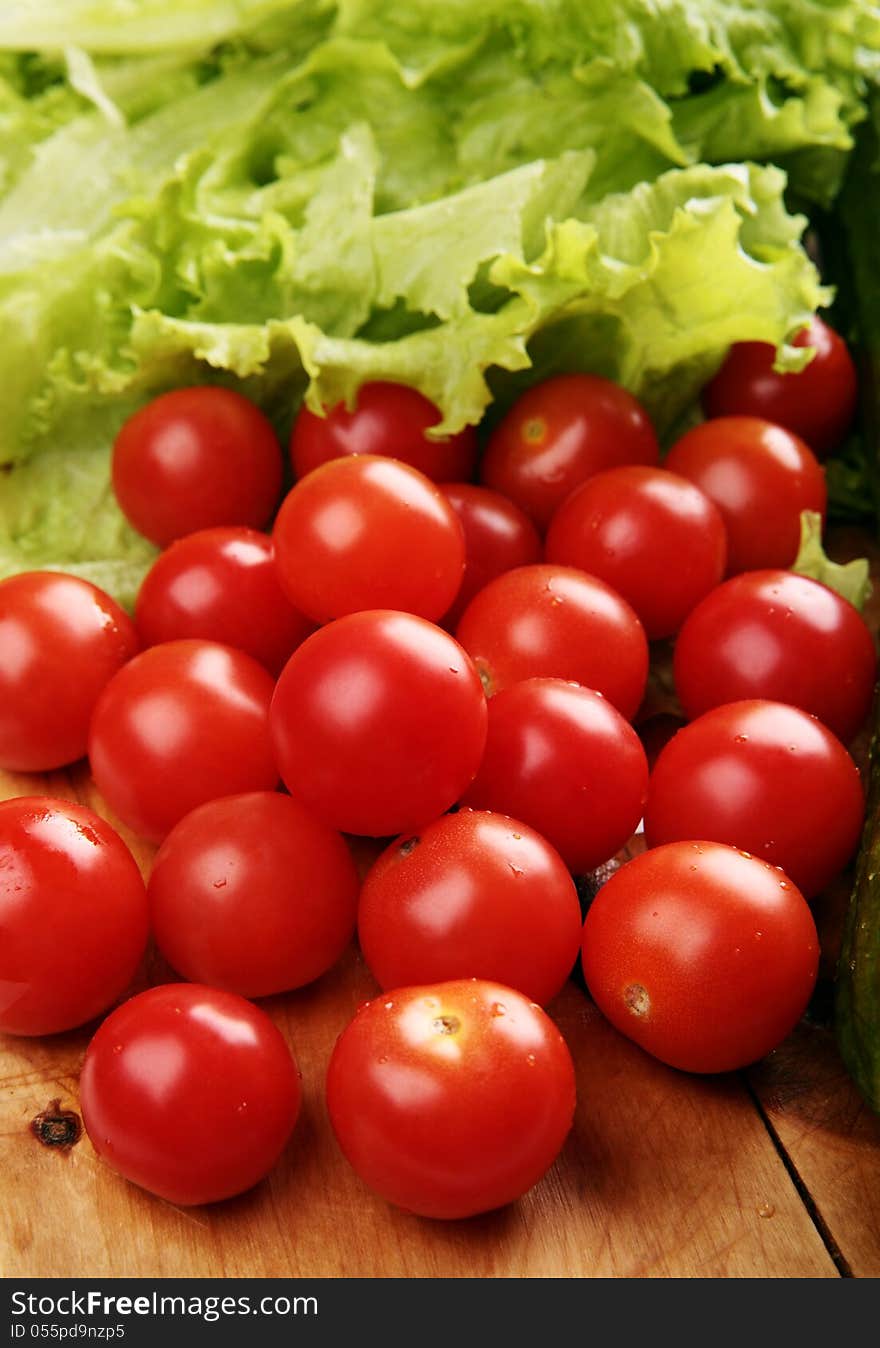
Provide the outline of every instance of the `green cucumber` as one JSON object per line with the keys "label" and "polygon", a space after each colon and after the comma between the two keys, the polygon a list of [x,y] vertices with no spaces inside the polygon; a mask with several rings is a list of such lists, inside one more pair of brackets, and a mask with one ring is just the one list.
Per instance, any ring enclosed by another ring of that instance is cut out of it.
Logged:
{"label": "green cucumber", "polygon": [[878,697],[875,706],[874,722],[875,731],[871,754],[866,823],[856,867],[855,883],[849,903],[836,981],[835,1020],[837,1040],[844,1063],[871,1108],[880,1113],[880,701]]}
{"label": "green cucumber", "polygon": [[[836,984],[835,1026],[843,1061],[871,1108],[880,1113],[880,692],[873,713],[874,734],[870,760],[866,821],[845,926]],[[839,217],[846,246],[851,298],[857,324],[864,431],[868,466],[877,500],[880,480],[880,249],[877,244],[880,215],[880,100],[875,100],[872,120],[862,126],[839,208]]]}

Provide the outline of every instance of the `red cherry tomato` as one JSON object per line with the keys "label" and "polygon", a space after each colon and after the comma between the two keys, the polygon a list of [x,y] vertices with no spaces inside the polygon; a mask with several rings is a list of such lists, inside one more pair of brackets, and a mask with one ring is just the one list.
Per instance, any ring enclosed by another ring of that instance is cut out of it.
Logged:
{"label": "red cherry tomato", "polygon": [[266,1014],[242,998],[228,992],[193,984],[171,984],[149,989],[123,1004],[104,1021],[88,1047],[80,1080],[80,1096],[85,1127],[99,1157],[126,1178],[174,1204],[185,1206],[214,1202],[245,1191],[262,1179],[277,1161],[295,1125],[302,1098],[298,1072],[284,1039]]}
{"label": "red cherry tomato", "polygon": [[390,1202],[423,1216],[450,1220],[488,1211],[514,1201],[539,1181],[555,1159],[571,1127],[575,1105],[575,1076],[570,1054],[558,1029],[542,1010],[513,989],[492,982],[464,980],[399,990],[362,1005],[335,1045],[327,1076],[327,1100],[332,1126],[344,1154],[365,1183]]}
{"label": "red cherry tomato", "polygon": [[816,980],[820,946],[813,917],[803,896],[776,867],[718,843],[682,841],[653,849],[622,866],[598,892],[584,924],[582,957],[585,980],[597,1005],[616,1028],[666,1064],[691,1072],[722,1072],[744,1067],[767,1054],[786,1037],[806,1008]]}
{"label": "red cherry tomato", "polygon": [[635,731],[599,692],[557,679],[530,679],[498,693],[489,703],[489,728],[485,754],[478,775],[462,800],[474,808],[498,811],[529,824],[557,849],[571,871],[578,873],[591,871],[614,855],[631,836],[641,817],[648,775],[645,753]]}
{"label": "red cherry tomato", "polygon": [[852,738],[864,722],[870,707],[878,665],[870,630],[854,607],[839,595],[815,581],[793,573],[779,570],[746,573],[729,580],[706,597],[690,616],[679,635],[674,654],[674,685],[689,719],[725,703],[757,698],[789,703],[815,715],[845,742]]}
{"label": "red cherry tomato", "polygon": [[144,953],[149,929],[145,886],[131,853],[107,822],[83,806],[45,797],[20,797],[0,803],[0,1031],[27,1036],[59,1033],[80,1025],[107,1009],[126,990]]}
{"label": "red cherry tomato", "polygon": [[644,696],[649,660],[648,643],[642,626],[629,604],[600,580],[569,567],[545,564],[511,570],[490,583],[471,602],[458,625],[456,637],[472,657],[490,696],[532,676],[567,679],[600,691],[627,719],[635,715]]}
{"label": "red cherry tomato", "polygon": [[269,741],[268,712],[274,684],[264,669],[242,652],[214,643],[191,640],[172,642],[148,649],[117,674],[101,695],[91,724],[89,755],[95,783],[110,806],[128,826],[148,840],[159,842],[187,812],[208,800],[249,790],[272,790],[279,780]]}
{"label": "red cherry tomato", "polygon": [[799,548],[801,511],[810,510],[825,516],[827,493],[823,470],[808,446],[789,431],[752,417],[725,417],[700,424],[677,441],[664,462],[667,469],[692,481],[716,504],[724,520],[728,538],[727,574],[772,567],[788,567],[794,562]]}
{"label": "red cherry tomato", "polygon": [[752,342],[734,344],[719,371],[704,391],[704,405],[708,416],[746,415],[758,417],[785,427],[802,438],[819,458],[823,458],[842,441],[854,417],[857,401],[857,380],[855,367],[844,340],[817,315],[793,338],[793,346],[814,348],[815,356],[801,372],[787,374],[774,371],[776,352],[772,344]]}
{"label": "red cherry tomato", "polygon": [[456,514],[436,486],[410,466],[387,458],[361,455],[331,461],[299,482],[285,499],[276,521],[273,538],[280,579],[293,605],[318,623],[366,609],[395,608],[437,620],[446,612],[458,592],[464,571],[465,547],[463,531]]}
{"label": "red cherry tomato", "polygon": [[47,771],[74,762],[85,754],[90,719],[98,697],[109,680],[139,650],[138,636],[128,616],[107,594],[77,577],[53,572],[28,572],[0,581],[0,767],[23,772]]}
{"label": "red cherry tomato", "polygon": [[599,471],[627,463],[657,464],[660,446],[647,415],[638,401],[624,389],[606,379],[592,375],[575,373],[555,376],[536,385],[521,395],[492,433],[480,469],[480,481],[511,499],[527,513],[541,531],[545,531],[556,509],[577,486]]}
{"label": "red cherry tomato", "polygon": [[126,421],[115,440],[112,463],[113,487],[121,509],[134,528],[161,547],[184,535],[218,525],[243,525],[260,528],[268,522],[277,504],[282,482],[282,454],[270,422],[254,404],[238,393],[220,387],[200,386],[172,391],[153,400]]}
{"label": "red cherry tomato", "polygon": [[186,978],[254,998],[303,986],[320,976],[336,962],[354,934],[359,884],[354,864],[343,839],[288,795],[261,792],[227,797],[204,804],[183,818],[169,834],[156,856],[148,887],[153,932],[164,957]]}
{"label": "red cherry tomato", "polygon": [[469,602],[490,581],[509,570],[539,562],[542,555],[541,541],[532,522],[512,501],[486,488],[463,483],[455,483],[442,486],[442,492],[458,516],[464,531],[466,555],[464,576],[455,602],[444,618],[444,625],[453,630]]}
{"label": "red cherry tomato", "polygon": [[576,489],[553,516],[545,545],[548,562],[576,567],[601,579],[631,604],[651,640],[675,634],[690,611],[724,577],[727,549],[725,525],[717,508],[694,484],[666,470],[642,466],[626,466],[598,474]]}
{"label": "red cherry tomato", "polygon": [[136,603],[136,622],[142,641],[148,646],[179,639],[198,638],[219,642],[243,650],[273,673],[277,674],[294,650],[315,627],[291,606],[279,583],[271,541],[268,535],[241,526],[200,531],[177,541],[161,554],[143,581]]}
{"label": "red cherry tomato", "polygon": [[780,867],[808,898],[818,893],[846,864],[858,842],[864,808],[863,793],[857,767],[838,739],[815,718],[796,708],[772,701],[750,700],[714,708],[680,731],[660,754],[651,777],[645,817],[645,831],[649,847],[677,840],[704,839],[727,843]]}
{"label": "red cherry tomato", "polygon": [[435,482],[467,480],[472,476],[477,452],[476,432],[470,426],[451,436],[431,438],[425,433],[442,419],[439,409],[414,388],[389,382],[378,381],[363,384],[358,392],[355,409],[349,413],[343,402],[319,417],[303,405],[295,420],[290,443],[291,459],[296,477],[300,478],[330,460],[349,455],[368,454],[393,458],[409,464]]}
{"label": "red cherry tomato", "polygon": [[559,991],[572,969],[580,942],[581,914],[575,886],[558,853],[539,835],[523,823],[489,812],[463,810],[435,821],[417,835],[396,840],[375,863],[365,878],[358,909],[358,928],[361,947],[369,967],[383,989],[469,977],[489,978],[513,987],[543,1006]]}
{"label": "red cherry tomato", "polygon": [[271,708],[272,736],[282,777],[289,789],[332,826],[345,832],[382,837],[416,830],[451,807],[477,772],[485,742],[487,710],[479,677],[466,653],[446,632],[412,615],[394,611],[373,611],[348,616],[317,631],[292,656],[278,682]]}

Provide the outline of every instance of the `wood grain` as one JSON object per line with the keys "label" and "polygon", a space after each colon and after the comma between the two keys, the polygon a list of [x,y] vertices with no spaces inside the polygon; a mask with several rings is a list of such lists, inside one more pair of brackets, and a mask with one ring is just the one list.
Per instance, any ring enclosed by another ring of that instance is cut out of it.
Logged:
{"label": "wood grain", "polygon": [[[359,1002],[376,990],[354,947],[336,969],[308,989],[263,1003],[291,1044],[303,1074],[305,1105],[293,1141],[270,1178],[247,1195],[209,1208],[178,1210],[123,1181],[98,1160],[86,1137],[66,1152],[41,1145],[30,1131],[30,1121],[57,1097],[63,1107],[77,1110],[77,1076],[90,1029],[42,1040],[0,1039],[0,1161],[4,1177],[0,1232],[4,1276],[294,1276],[835,1277],[839,1273],[745,1085],[736,1077],[699,1080],[662,1067],[610,1028],[578,987],[570,983],[552,1007],[577,1064],[579,1103],[573,1132],[554,1168],[527,1197],[501,1212],[466,1222],[430,1223],[393,1209],[365,1189],[338,1152],[323,1105],[323,1078],[332,1044]],[[0,796],[46,791],[102,807],[83,765],[71,772],[35,779],[0,774]],[[169,971],[153,955],[145,963],[138,985],[169,979]],[[870,1227],[859,1236],[868,1266],[879,1245]],[[144,868],[151,851],[126,833]],[[811,1147],[823,1154],[824,1131],[818,1130]]]}
{"label": "wood grain", "polygon": [[844,1069],[829,1028],[803,1023],[786,1042],[750,1073],[752,1085],[767,1120],[807,1195],[820,1223],[836,1247],[841,1268],[855,1276],[879,1277],[880,1269],[880,1118],[870,1111]]}

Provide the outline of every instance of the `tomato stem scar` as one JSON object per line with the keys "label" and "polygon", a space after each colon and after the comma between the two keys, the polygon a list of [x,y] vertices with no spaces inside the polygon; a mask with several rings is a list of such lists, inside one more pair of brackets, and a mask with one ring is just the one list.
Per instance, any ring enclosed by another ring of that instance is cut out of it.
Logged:
{"label": "tomato stem scar", "polygon": [[448,1015],[435,1018],[432,1023],[432,1027],[436,1033],[444,1035],[452,1035],[458,1032],[460,1028],[460,1021],[457,1017]]}

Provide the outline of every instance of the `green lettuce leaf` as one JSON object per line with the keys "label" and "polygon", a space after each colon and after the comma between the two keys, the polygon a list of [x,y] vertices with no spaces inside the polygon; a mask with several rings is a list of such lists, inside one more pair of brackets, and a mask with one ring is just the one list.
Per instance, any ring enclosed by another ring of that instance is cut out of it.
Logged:
{"label": "green lettuce leaf", "polygon": [[109,482],[107,447],[76,446],[35,456],[28,463],[0,474],[0,578],[28,569],[60,569],[83,577],[115,596],[126,607],[131,609],[144,574],[157,551],[127,525],[116,505]]}
{"label": "green lettuce leaf", "polygon": [[642,398],[664,436],[681,420],[733,340],[770,340],[788,369],[807,358],[784,342],[827,297],[800,243],[804,220],[784,207],[786,188],[819,203],[832,196],[880,56],[880,15],[866,0],[703,0],[505,0],[386,3],[369,0],[144,0],[135,13],[127,0],[32,0],[0,6],[0,464],[1,565],[111,566],[113,588],[130,597],[132,580],[150,555],[125,528],[106,485],[108,448],[125,417],[161,390],[196,382],[231,384],[259,402],[284,437],[303,397],[314,408],[354,398],[364,380],[395,379],[420,389],[442,409],[438,434],[499,414],[523,386],[558,370],[589,369],[616,379]]}
{"label": "green lettuce leaf", "polygon": [[822,519],[818,512],[802,511],[801,516],[801,534],[799,550],[791,569],[800,574],[818,581],[842,596],[861,612],[871,595],[870,564],[867,558],[856,558],[845,564],[837,563],[828,558],[822,545]]}
{"label": "green lettuce leaf", "polygon": [[265,20],[298,7],[290,0],[139,0],[135,6],[128,0],[6,0],[0,13],[0,48],[59,50],[74,44],[91,52],[150,52],[178,49],[201,50],[244,33]]}

